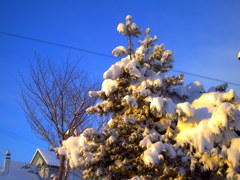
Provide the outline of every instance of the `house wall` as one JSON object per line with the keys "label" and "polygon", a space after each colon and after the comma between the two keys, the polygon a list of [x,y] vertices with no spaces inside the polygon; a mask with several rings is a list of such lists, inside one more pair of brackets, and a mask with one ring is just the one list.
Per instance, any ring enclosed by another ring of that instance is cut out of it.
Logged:
{"label": "house wall", "polygon": [[39,175],[43,178],[48,178],[50,177],[49,172],[49,168],[48,166],[41,155],[39,154],[41,153],[37,152],[35,157],[34,158],[32,162],[33,165],[37,166],[37,168]]}
{"label": "house wall", "polygon": [[53,174],[58,175],[58,169],[60,168],[56,167],[50,167],[49,170],[49,177]]}
{"label": "house wall", "polygon": [[[51,166],[47,165],[41,154],[37,151],[31,163],[31,164],[36,166],[36,172],[38,172],[39,176],[40,176],[45,179],[50,179],[51,175],[53,174],[58,175],[58,173],[59,167],[53,166]],[[72,170],[70,170],[69,174],[67,179],[70,180],[81,180],[81,172],[76,169]]]}
{"label": "house wall", "polygon": [[39,168],[38,172],[41,177],[44,178],[49,178],[49,168],[45,165],[44,165],[40,167]]}

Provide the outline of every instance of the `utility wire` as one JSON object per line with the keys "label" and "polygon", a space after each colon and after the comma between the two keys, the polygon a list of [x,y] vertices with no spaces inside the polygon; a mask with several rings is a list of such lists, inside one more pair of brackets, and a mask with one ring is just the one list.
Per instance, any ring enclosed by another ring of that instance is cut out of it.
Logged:
{"label": "utility wire", "polygon": [[[1,34],[13,37],[22,39],[29,40],[45,44],[47,44],[60,47],[65,48],[71,49],[83,52],[91,54],[93,54],[110,58],[112,58],[116,59],[116,57],[109,55],[93,51],[80,48],[75,47],[68,45],[58,43],[44,40],[34,38],[26,36],[24,36],[17,34],[6,32],[0,31],[0,35]],[[210,77],[197,74],[188,72],[182,71],[175,69],[171,70],[173,71],[189,75],[199,77],[206,79],[212,80],[220,82],[222,82],[237,86],[240,86],[240,84],[238,83],[226,81],[219,79]]]}
{"label": "utility wire", "polygon": [[16,140],[22,141],[23,142],[32,144],[37,145],[43,147],[47,147],[43,145],[31,140],[19,135],[9,131],[5,130],[1,128],[0,129],[0,134],[10,137]]}
{"label": "utility wire", "polygon": [[207,79],[216,81],[230,84],[238,86],[240,86],[240,84],[232,82],[222,80],[210,77],[197,74],[186,72],[174,69],[171,71],[173,71],[185,74],[193,76],[195,76]]}
{"label": "utility wire", "polygon": [[23,39],[28,40],[29,40],[42,43],[45,44],[47,44],[60,47],[65,48],[71,49],[87,53],[103,56],[111,58],[116,58],[113,56],[101,53],[88,50],[75,47],[67,45],[54,42],[38,39],[26,36],[19,35],[17,34],[11,33],[0,31],[0,35],[1,34],[14,37]]}

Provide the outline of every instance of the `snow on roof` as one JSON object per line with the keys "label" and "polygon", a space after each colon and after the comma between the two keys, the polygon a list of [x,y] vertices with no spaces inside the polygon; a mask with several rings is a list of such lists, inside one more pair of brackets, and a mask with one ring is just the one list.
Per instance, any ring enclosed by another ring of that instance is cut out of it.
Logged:
{"label": "snow on roof", "polygon": [[53,151],[51,151],[43,149],[37,149],[35,155],[34,154],[33,159],[38,151],[42,156],[48,165],[53,166],[59,166],[60,162],[59,159],[57,159],[56,153]]}
{"label": "snow on roof", "polygon": [[[40,178],[37,174],[33,173],[32,172],[33,172],[30,165],[27,163],[16,161],[11,160],[10,165],[9,172],[10,173],[2,177],[2,169],[4,168],[0,168],[0,179],[3,180],[35,180],[39,180]],[[31,172],[29,172],[30,170]]]}

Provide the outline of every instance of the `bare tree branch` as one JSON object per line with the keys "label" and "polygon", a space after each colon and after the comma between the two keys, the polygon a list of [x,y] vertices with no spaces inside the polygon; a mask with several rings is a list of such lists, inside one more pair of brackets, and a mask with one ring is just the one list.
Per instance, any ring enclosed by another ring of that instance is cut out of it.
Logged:
{"label": "bare tree branch", "polygon": [[[40,56],[36,54],[36,59],[35,63],[30,65],[30,71],[29,78],[25,79],[21,74],[21,81],[20,85],[22,101],[21,105],[31,127],[38,137],[46,141],[54,147],[61,145],[62,141],[67,139],[67,138],[81,133],[86,128],[94,124],[94,120],[97,122],[97,126],[102,124],[95,120],[97,119],[85,113],[87,108],[95,104],[97,99],[91,98],[88,97],[88,90],[96,90],[98,85],[89,81],[86,73],[77,71],[78,63],[72,64],[68,58],[62,68],[56,68],[56,65],[49,61],[45,64],[43,62]],[[61,160],[65,160],[64,156]],[[61,164],[65,164],[62,161]]]}

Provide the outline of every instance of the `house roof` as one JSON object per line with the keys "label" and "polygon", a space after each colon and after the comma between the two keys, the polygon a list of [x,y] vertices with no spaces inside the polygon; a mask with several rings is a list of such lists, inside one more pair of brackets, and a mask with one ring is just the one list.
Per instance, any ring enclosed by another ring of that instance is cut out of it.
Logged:
{"label": "house roof", "polygon": [[59,167],[60,162],[59,158],[58,160],[55,152],[43,149],[37,149],[30,163],[31,164],[32,164],[35,157],[37,153],[41,153],[39,154],[43,157],[44,161],[48,164],[46,165],[55,166]]}
{"label": "house roof", "polygon": [[9,169],[9,173],[7,175],[3,176],[2,177],[2,172],[3,168],[0,167],[0,179],[3,180],[36,180],[40,180],[40,178],[37,174],[33,173],[33,170],[32,170],[30,165],[27,163],[16,161],[11,160]]}

